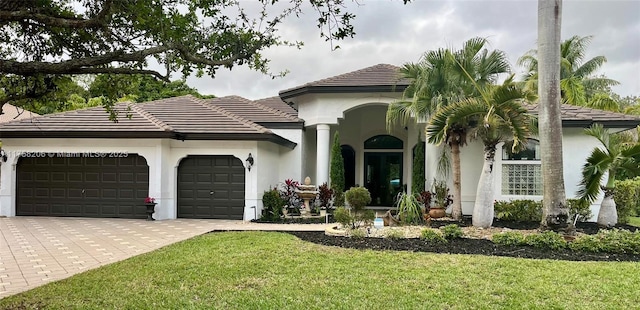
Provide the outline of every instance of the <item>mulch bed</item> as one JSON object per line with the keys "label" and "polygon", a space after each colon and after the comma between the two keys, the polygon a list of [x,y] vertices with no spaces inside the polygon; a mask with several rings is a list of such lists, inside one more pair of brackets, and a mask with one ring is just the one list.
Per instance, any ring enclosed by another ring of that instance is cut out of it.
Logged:
{"label": "mulch bed", "polygon": [[[483,239],[473,239],[465,238],[452,240],[447,243],[429,243],[419,239],[402,239],[368,238],[356,238],[328,236],[323,232],[287,232],[305,241],[328,246],[337,246],[345,248],[362,249],[404,251],[455,254],[469,254],[523,258],[538,259],[548,259],[574,261],[631,261],[636,262],[640,261],[640,255],[578,252],[567,249],[563,250],[542,249],[529,246],[504,246],[495,244],[489,240]],[[535,229],[539,227],[539,223],[533,222],[495,222],[493,227],[503,227],[515,230],[522,229]],[[578,223],[576,229],[580,232],[587,234],[596,234],[600,229],[596,223]],[[436,228],[452,222],[439,221],[432,223],[432,227]],[[618,225],[617,228],[635,231],[637,227],[625,225]],[[471,225],[467,220],[461,223],[455,222],[461,226]]]}

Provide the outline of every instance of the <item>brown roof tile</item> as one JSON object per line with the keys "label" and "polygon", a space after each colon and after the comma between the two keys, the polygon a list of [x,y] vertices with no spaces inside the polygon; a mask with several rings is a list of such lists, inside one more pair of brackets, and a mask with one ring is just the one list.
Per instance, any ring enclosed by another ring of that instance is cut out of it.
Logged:
{"label": "brown roof tile", "polygon": [[283,99],[287,99],[307,93],[332,93],[355,92],[381,92],[402,91],[409,83],[409,81],[401,78],[398,72],[399,67],[387,64],[379,64],[370,67],[308,83],[296,87],[281,91],[279,96]]}
{"label": "brown roof tile", "polygon": [[256,123],[300,123],[303,121],[289,114],[257,102],[253,101],[237,96],[227,96],[223,97],[206,100],[207,103],[218,107]]}
{"label": "brown roof tile", "polygon": [[54,132],[96,132],[107,131],[116,133],[119,132],[129,132],[134,131],[152,133],[165,132],[165,129],[151,122],[146,118],[142,116],[134,110],[128,110],[130,103],[120,103],[113,107],[119,114],[118,122],[113,122],[108,119],[108,114],[103,107],[98,107],[45,115],[39,117],[9,122],[0,125],[0,136],[7,136],[8,132],[38,133],[42,135]]}
{"label": "brown roof tile", "polygon": [[[612,127],[620,126],[630,128],[640,125],[640,118],[636,116],[613,112],[565,104],[561,104],[561,114],[564,127],[587,127],[594,123],[602,123],[607,126]],[[531,104],[526,106],[530,113],[536,115],[538,114],[538,104]]]}
{"label": "brown roof tile", "polygon": [[11,122],[0,125],[0,137],[92,137],[115,138],[134,138],[157,137],[181,139],[242,140],[260,140],[271,141],[289,147],[294,147],[295,143],[276,135],[267,128],[219,107],[208,103],[203,100],[189,95],[136,104],[128,103],[117,104],[115,108],[120,114],[118,121],[114,123],[108,119],[108,115],[102,107],[79,110],[47,115],[32,119]]}
{"label": "brown roof tile", "polygon": [[265,98],[253,101],[256,103],[275,109],[288,115],[292,117],[298,118],[298,111],[291,106],[285,102],[278,96],[272,96],[274,97]]}

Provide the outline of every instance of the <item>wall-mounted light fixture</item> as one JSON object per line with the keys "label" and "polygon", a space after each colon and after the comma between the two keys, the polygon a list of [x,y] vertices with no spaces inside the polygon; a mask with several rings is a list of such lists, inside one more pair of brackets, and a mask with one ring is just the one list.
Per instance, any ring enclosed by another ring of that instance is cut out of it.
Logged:
{"label": "wall-mounted light fixture", "polygon": [[251,153],[249,153],[249,154],[246,160],[245,160],[248,171],[250,171],[252,166],[254,165],[254,158],[253,158]]}
{"label": "wall-mounted light fixture", "polygon": [[7,156],[5,151],[0,149],[0,158],[1,158],[3,162],[7,162]]}

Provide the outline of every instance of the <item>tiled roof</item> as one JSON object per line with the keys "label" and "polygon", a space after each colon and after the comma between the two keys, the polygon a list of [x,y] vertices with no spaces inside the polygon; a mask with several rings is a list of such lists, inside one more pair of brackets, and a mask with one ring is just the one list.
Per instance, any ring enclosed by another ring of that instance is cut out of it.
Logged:
{"label": "tiled roof", "polygon": [[298,116],[298,111],[291,106],[285,102],[278,96],[274,96],[272,97],[256,100],[254,102],[259,104],[264,105],[277,110],[281,112],[285,113],[290,116],[297,118]]}
{"label": "tiled roof", "polygon": [[[228,96],[206,100],[207,103],[221,108],[234,114],[267,127],[276,123],[304,123],[297,116],[293,116],[289,113],[284,112],[263,104],[264,100],[261,102],[253,101],[237,96]],[[281,105],[286,105],[283,101]]]}
{"label": "tiled roof", "polygon": [[399,67],[387,64],[380,64],[347,73],[304,84],[300,86],[281,91],[279,96],[283,99],[287,99],[307,93],[325,93],[329,92],[333,93],[350,92],[384,92],[403,91],[409,83],[409,81],[401,78],[398,71]]}
{"label": "tiled roof", "polygon": [[126,138],[171,138],[183,140],[195,139],[216,140],[262,140],[271,141],[289,147],[294,147],[294,143],[276,135],[268,129],[243,117],[194,97],[189,95],[136,104],[128,103],[117,104],[115,108],[120,114],[117,122],[113,122],[108,119],[108,115],[102,107],[79,110],[47,115],[32,119],[11,122],[0,125],[0,137],[61,137]]}
{"label": "tiled roof", "polygon": [[9,137],[8,133],[31,133],[37,136],[43,136],[55,132],[96,132],[107,131],[112,132],[117,135],[124,132],[144,132],[150,134],[161,134],[168,130],[155,124],[145,117],[134,111],[128,111],[128,103],[120,103],[115,106],[114,110],[118,111],[119,115],[118,123],[108,120],[108,114],[103,107],[98,107],[51,114],[33,118],[8,122],[0,125],[0,137]]}
{"label": "tiled roof", "polygon": [[34,117],[39,116],[39,115],[7,103],[2,106],[2,114],[0,114],[0,123],[2,123],[17,120],[26,119]]}
{"label": "tiled roof", "polygon": [[[563,123],[563,127],[587,127],[594,123],[602,123],[607,126],[612,127],[621,126],[630,128],[640,125],[640,118],[636,116],[613,112],[565,104],[561,104],[561,115]],[[525,105],[530,113],[536,115],[538,114],[538,104]]]}

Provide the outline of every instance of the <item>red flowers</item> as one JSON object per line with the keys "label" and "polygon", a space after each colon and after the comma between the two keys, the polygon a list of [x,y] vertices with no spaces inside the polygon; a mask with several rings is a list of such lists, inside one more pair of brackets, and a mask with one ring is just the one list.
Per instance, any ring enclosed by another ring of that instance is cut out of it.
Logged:
{"label": "red flowers", "polygon": [[155,203],[155,198],[151,197],[146,197],[144,202],[146,203],[144,204],[151,204]]}

